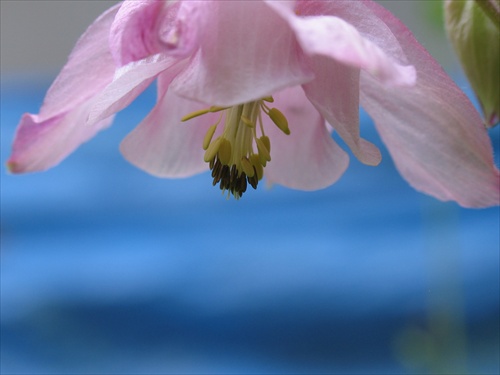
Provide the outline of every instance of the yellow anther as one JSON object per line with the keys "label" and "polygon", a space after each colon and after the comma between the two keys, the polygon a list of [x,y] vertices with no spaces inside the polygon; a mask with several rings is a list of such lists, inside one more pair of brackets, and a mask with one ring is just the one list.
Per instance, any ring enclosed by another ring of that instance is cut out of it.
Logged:
{"label": "yellow anther", "polygon": [[260,137],[260,139],[267,149],[270,154],[271,149],[270,138],[264,135]]}
{"label": "yellow anther", "polygon": [[274,98],[272,96],[268,96],[263,98],[261,99],[267,102],[271,102],[270,103],[274,102]]}
{"label": "yellow anther", "polygon": [[213,112],[217,112],[228,109],[229,107],[212,106],[208,109],[208,112],[215,113]]}
{"label": "yellow anther", "polygon": [[263,178],[264,170],[262,165],[260,161],[259,155],[255,154],[254,154],[250,156],[250,162],[255,169],[256,175],[257,175],[257,179],[260,180]]}
{"label": "yellow anther", "polygon": [[229,163],[231,159],[231,155],[232,149],[230,141],[224,138],[222,138],[220,142],[219,148],[218,151],[218,157],[220,161],[223,165],[229,165]]}
{"label": "yellow anther", "polygon": [[209,162],[215,158],[219,149],[222,137],[218,137],[215,141],[211,143],[206,151],[204,156],[204,160],[205,162]]}
{"label": "yellow anther", "polygon": [[290,132],[288,125],[288,122],[285,116],[279,110],[275,108],[271,108],[268,113],[268,114],[271,119],[278,127],[282,132],[289,136]]}
{"label": "yellow anther", "polygon": [[264,166],[266,166],[267,162],[267,161],[271,161],[270,153],[269,152],[262,140],[258,138],[255,139],[257,146],[260,163]]}
{"label": "yellow anther", "polygon": [[207,150],[209,146],[213,136],[217,127],[217,124],[215,124],[211,126],[208,129],[203,141],[203,150]]}
{"label": "yellow anther", "polygon": [[181,118],[181,121],[184,122],[194,118],[208,113],[212,113],[221,111],[227,109],[228,107],[211,106],[210,108],[201,110],[195,111]]}
{"label": "yellow anther", "polygon": [[196,117],[203,115],[210,112],[210,109],[205,109],[201,110],[195,111],[181,118],[181,121],[184,122]]}
{"label": "yellow anther", "polygon": [[251,120],[244,116],[241,116],[241,121],[246,125],[252,128],[256,127],[255,126],[255,122],[254,124]]}
{"label": "yellow anther", "polygon": [[249,160],[245,157],[244,156],[241,160],[241,164],[243,171],[246,175],[248,177],[253,177],[255,172],[253,167]]}

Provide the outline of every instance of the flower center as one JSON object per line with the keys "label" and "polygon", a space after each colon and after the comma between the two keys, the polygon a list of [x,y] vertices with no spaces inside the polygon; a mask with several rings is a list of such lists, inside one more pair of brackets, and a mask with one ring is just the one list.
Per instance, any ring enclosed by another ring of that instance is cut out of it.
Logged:
{"label": "flower center", "polygon": [[[286,117],[277,108],[269,108],[267,104],[275,101],[271,96],[259,100],[229,107],[221,107],[213,106],[209,108],[191,113],[182,118],[183,122],[207,113],[222,112],[219,120],[208,129],[203,141],[203,149],[205,150],[204,161],[208,163],[212,172],[213,185],[219,184],[221,190],[239,199],[247,189],[247,183],[256,189],[259,181],[263,178],[265,165],[271,161],[270,151],[271,149],[270,140],[265,134],[261,115],[263,111],[286,135],[290,134]],[[213,139],[214,134],[222,119],[225,113],[224,128],[221,135]]]}

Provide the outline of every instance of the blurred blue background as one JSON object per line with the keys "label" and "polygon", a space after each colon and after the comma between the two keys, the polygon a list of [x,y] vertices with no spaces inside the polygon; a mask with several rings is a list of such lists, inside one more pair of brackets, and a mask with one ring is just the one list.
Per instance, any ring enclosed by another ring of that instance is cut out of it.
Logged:
{"label": "blurred blue background", "polygon": [[[362,135],[380,146],[384,159],[379,168],[366,167],[353,158],[347,172],[337,184],[320,192],[306,193],[278,187],[248,192],[240,201],[226,200],[212,184],[208,173],[184,180],[156,179],[127,164],[119,154],[118,143],[147,113],[155,101],[153,87],[117,117],[115,125],[82,147],[59,166],[44,173],[16,176],[1,171],[1,370],[2,374],[61,373],[220,373],[495,374],[499,372],[500,291],[499,254],[499,209],[465,210],[452,203],[443,203],[413,191],[400,177],[367,116],[362,116]],[[23,112],[37,112],[53,75],[46,73],[21,74],[14,70],[1,72],[1,164],[5,164],[18,120]],[[498,166],[500,130],[491,131]]]}

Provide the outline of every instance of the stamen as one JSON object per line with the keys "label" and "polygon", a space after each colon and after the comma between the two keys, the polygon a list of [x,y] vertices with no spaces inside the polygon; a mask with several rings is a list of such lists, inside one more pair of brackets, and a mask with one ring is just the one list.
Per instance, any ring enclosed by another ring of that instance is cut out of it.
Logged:
{"label": "stamen", "polygon": [[181,121],[184,122],[196,117],[203,115],[210,112],[210,109],[205,109],[201,110],[195,111],[181,118]]}
{"label": "stamen", "polygon": [[271,149],[270,140],[267,136],[264,135],[260,137],[261,142],[264,144],[270,154]]}
{"label": "stamen", "polygon": [[255,173],[254,169],[252,165],[249,160],[245,157],[244,156],[241,160],[241,165],[244,173],[249,177],[253,177]]}
{"label": "stamen", "polygon": [[209,108],[209,112],[213,113],[216,112],[217,112],[230,108],[228,107],[212,106]]}
{"label": "stamen", "polygon": [[258,155],[254,154],[250,156],[250,163],[253,165],[258,182],[259,181],[262,179],[263,175],[263,166],[260,162],[260,159]]}
{"label": "stamen", "polygon": [[181,122],[184,122],[194,118],[208,113],[212,113],[221,111],[230,108],[228,107],[211,106],[210,108],[201,110],[195,111],[181,118]]}
{"label": "stamen", "polygon": [[220,144],[218,152],[218,157],[222,164],[225,165],[229,165],[229,164],[231,157],[231,149],[232,149],[230,141],[224,138],[222,138]]}
{"label": "stamen", "polygon": [[252,128],[256,127],[255,126],[255,123],[251,122],[251,120],[244,116],[241,116],[241,121],[246,125]]}
{"label": "stamen", "polygon": [[207,150],[209,146],[216,129],[218,124],[213,124],[215,125],[210,126],[204,138],[203,143],[203,150]]}
{"label": "stamen", "polygon": [[266,165],[267,161],[271,161],[270,153],[269,152],[264,144],[261,139],[257,138],[255,140],[257,145],[259,156],[260,163],[264,166]]}
{"label": "stamen", "polygon": [[290,132],[288,125],[288,122],[286,118],[279,110],[275,108],[271,108],[268,113],[268,114],[271,119],[278,127],[282,132],[289,136]]}
{"label": "stamen", "polygon": [[216,156],[219,149],[220,143],[222,138],[220,137],[218,137],[215,141],[210,144],[204,156],[204,161],[206,162],[210,162]]}
{"label": "stamen", "polygon": [[[271,160],[271,146],[270,139],[264,134],[264,126],[261,113],[267,114],[276,126],[286,134],[290,134],[287,118],[277,108],[270,108],[265,104],[274,102],[273,96],[268,96],[259,100],[229,107],[212,106],[206,109],[193,112],[183,117],[181,121],[186,121],[208,113],[223,112],[216,124],[212,125],[208,128],[203,141],[204,161],[209,163],[214,186],[218,184],[223,193],[228,192],[228,197],[232,194],[236,199],[240,198],[247,189],[249,183],[255,190],[264,175],[264,169]],[[224,113],[225,115],[224,131],[216,139],[212,140]]]}

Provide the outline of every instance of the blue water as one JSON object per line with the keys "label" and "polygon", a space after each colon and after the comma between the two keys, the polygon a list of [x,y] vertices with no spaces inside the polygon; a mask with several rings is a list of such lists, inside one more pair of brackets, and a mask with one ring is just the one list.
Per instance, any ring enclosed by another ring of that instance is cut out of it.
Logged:
{"label": "blue water", "polygon": [[[277,186],[249,192],[238,202],[224,199],[207,174],[181,180],[156,179],[127,164],[117,151],[120,140],[142,119],[154,103],[154,90],[149,90],[116,118],[114,126],[83,146],[59,166],[44,173],[16,176],[1,172],[1,370],[3,374],[28,373],[340,373],[344,374],[499,373],[500,288],[499,283],[499,209],[469,210],[416,193],[397,173],[369,118],[362,116],[362,135],[382,148],[384,160],[378,168],[364,166],[352,158],[348,171],[336,185],[321,191],[305,193]],[[18,119],[24,111],[37,112],[50,81],[3,79],[1,95],[1,162],[5,163]],[[491,131],[498,161],[500,130]]]}

